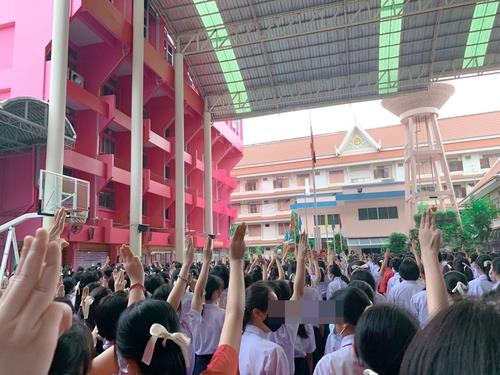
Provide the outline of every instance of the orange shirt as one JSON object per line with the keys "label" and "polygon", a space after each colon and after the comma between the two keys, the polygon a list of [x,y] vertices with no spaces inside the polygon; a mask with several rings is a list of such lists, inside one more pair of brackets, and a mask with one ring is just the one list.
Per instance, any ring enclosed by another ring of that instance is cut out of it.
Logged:
{"label": "orange shirt", "polygon": [[235,375],[239,374],[238,368],[239,362],[238,354],[234,348],[229,345],[219,345],[216,350],[207,368],[201,375]]}

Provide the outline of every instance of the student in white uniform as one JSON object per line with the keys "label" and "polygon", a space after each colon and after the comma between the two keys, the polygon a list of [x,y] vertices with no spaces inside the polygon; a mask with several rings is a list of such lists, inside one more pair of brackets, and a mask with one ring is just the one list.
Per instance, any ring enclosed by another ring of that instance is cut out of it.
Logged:
{"label": "student in white uniform", "polygon": [[498,290],[500,285],[500,257],[498,257],[493,260],[492,267],[490,273],[490,277],[494,284],[492,290]]}
{"label": "student in white uniform", "polygon": [[405,308],[411,313],[411,298],[417,293],[424,289],[417,282],[421,273],[417,264],[412,258],[406,258],[400,263],[399,272],[402,282],[394,286],[389,292],[387,298],[388,302]]}
{"label": "student in white uniform", "polygon": [[366,310],[360,318],[356,327],[355,342],[355,348],[359,358],[365,368],[370,369],[378,374],[391,375],[398,375],[401,363],[406,349],[419,329],[417,322],[406,310],[394,305],[384,304],[374,305]]}
{"label": "student in white uniform", "polygon": [[373,303],[375,304],[386,303],[387,301],[386,297],[381,294],[377,292],[377,287],[375,279],[370,271],[363,269],[358,269],[352,273],[351,277],[351,281],[358,280],[364,281],[368,283],[372,289],[374,293]]}
{"label": "student in white uniform", "polygon": [[335,292],[336,291],[341,289],[347,287],[347,283],[342,279],[342,272],[340,268],[337,264],[334,264],[329,267],[329,277],[332,281],[328,284],[327,289],[327,300],[331,299],[332,296]]}
{"label": "student in white uniform", "polygon": [[386,294],[388,295],[390,291],[393,287],[401,282],[401,280],[399,272],[399,268],[402,261],[402,259],[400,258],[395,258],[391,260],[391,267],[394,273],[394,274],[389,280],[387,284],[387,289]]}
{"label": "student in white uniform", "polygon": [[489,291],[493,288],[494,284],[489,278],[489,273],[491,269],[492,263],[492,258],[488,255],[479,255],[475,261],[476,265],[476,269],[479,274],[479,277],[469,282],[469,286],[468,295],[474,297],[480,297],[484,294]]}
{"label": "student in white uniform", "polygon": [[[305,280],[305,261],[307,246],[307,242],[304,234],[300,240],[295,253],[296,263],[296,272],[294,277],[293,294],[290,293],[290,288],[288,282],[284,281],[275,281],[271,282],[271,286],[280,301],[284,303],[288,300],[292,301],[296,303],[302,300],[304,296]],[[269,335],[269,339],[282,347],[285,352],[288,362],[289,373],[293,375],[295,371],[295,351],[294,347],[300,322],[298,318],[295,322],[287,322],[281,325],[277,330],[273,330]],[[282,308],[280,314],[285,313]],[[281,316],[277,319],[284,318],[284,316]],[[273,315],[271,319],[276,318]]]}
{"label": "student in white uniform", "polygon": [[223,290],[224,285],[222,279],[214,275],[209,275],[205,289],[205,303],[202,310],[201,324],[194,339],[195,353],[195,363],[193,375],[198,375],[206,369],[218,345],[224,321],[225,311],[217,305],[220,296]]}
{"label": "student in white uniform", "polygon": [[355,330],[359,319],[368,306],[371,306],[371,302],[364,292],[358,288],[348,287],[335,292],[331,299],[335,304],[334,311],[335,333],[342,337],[341,348],[334,352],[326,355],[318,362],[313,375],[362,375],[364,369],[357,357],[353,348]]}
{"label": "student in white uniform", "polygon": [[444,275],[444,279],[447,291],[449,296],[449,300],[450,304],[456,303],[466,297],[468,292],[468,280],[466,276],[460,272],[456,271],[450,271]]}
{"label": "student in white uniform", "polygon": [[283,323],[283,320],[273,319],[269,319],[268,314],[269,303],[273,301],[277,301],[277,296],[265,281],[258,281],[247,288],[245,299],[245,308],[243,324],[243,331],[239,355],[239,369],[240,375],[289,375],[289,369],[288,361],[285,352],[281,346],[269,340],[268,336],[271,331],[279,329]]}

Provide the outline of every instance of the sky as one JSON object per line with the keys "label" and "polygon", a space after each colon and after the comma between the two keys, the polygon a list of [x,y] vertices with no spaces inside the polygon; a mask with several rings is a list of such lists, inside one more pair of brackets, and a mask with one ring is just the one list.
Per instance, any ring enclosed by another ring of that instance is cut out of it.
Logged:
{"label": "sky", "polygon": [[[314,134],[330,133],[349,129],[356,123],[366,129],[396,124],[400,123],[398,117],[392,114],[383,108],[380,100],[376,100],[351,104],[332,106],[323,108],[290,112],[247,119],[243,121],[244,126],[243,139],[245,145],[306,136],[310,135],[309,118],[311,119]],[[455,93],[443,107],[440,113],[441,118],[460,116],[470,114],[500,110],[500,74],[492,74],[476,77],[464,78],[445,82],[455,86]]]}

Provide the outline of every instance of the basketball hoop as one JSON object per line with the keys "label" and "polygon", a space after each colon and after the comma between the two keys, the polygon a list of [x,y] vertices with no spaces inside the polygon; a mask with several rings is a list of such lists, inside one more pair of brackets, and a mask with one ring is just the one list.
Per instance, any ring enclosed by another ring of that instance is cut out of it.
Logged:
{"label": "basketball hoop", "polygon": [[82,226],[86,223],[88,216],[88,209],[85,209],[78,208],[74,209],[66,209],[68,213],[68,217],[67,219],[72,225],[73,226]]}

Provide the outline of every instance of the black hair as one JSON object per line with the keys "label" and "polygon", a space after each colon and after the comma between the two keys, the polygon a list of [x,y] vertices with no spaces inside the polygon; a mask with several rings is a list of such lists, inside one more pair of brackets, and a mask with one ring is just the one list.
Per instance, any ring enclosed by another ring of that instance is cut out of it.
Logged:
{"label": "black hair", "polygon": [[467,281],[472,281],[474,278],[474,276],[468,260],[464,258],[458,257],[453,263],[453,269],[461,273],[466,277]]}
{"label": "black hair", "polygon": [[352,280],[351,278],[351,281],[348,286],[350,287],[357,288],[361,290],[368,296],[369,299],[373,304],[374,300],[374,291],[372,287],[366,282],[362,280]]}
{"label": "black hair", "polygon": [[410,258],[405,258],[401,263],[399,267],[399,273],[402,279],[406,280],[410,280],[414,281],[418,279],[420,275],[420,271],[418,266],[416,262],[412,259]]}
{"label": "black hair", "polygon": [[75,313],[75,309],[70,299],[66,296],[64,297],[56,297],[54,298],[54,302],[64,303],[64,304],[68,305],[71,309],[72,313]]}
{"label": "black hair", "polygon": [[349,277],[351,277],[354,271],[359,269],[359,267],[364,266],[366,263],[364,261],[358,260],[353,260],[348,264],[347,271]]}
{"label": "black hair", "polygon": [[331,264],[329,268],[329,273],[336,277],[338,277],[342,276],[342,272],[340,268],[337,264]]}
{"label": "black hair", "polygon": [[166,283],[161,285],[153,292],[152,299],[164,301],[164,302],[167,301],[168,297],[170,294],[173,288],[171,284]]}
{"label": "black hair", "polygon": [[210,301],[212,301],[213,297],[213,293],[217,291],[222,291],[224,286],[223,282],[221,278],[215,275],[208,275],[208,276],[205,288],[205,300]]}
{"label": "black hair", "polygon": [[221,278],[224,284],[224,289],[227,289],[229,284],[229,271],[227,267],[223,265],[216,265],[212,270],[210,273],[217,276]]}
{"label": "black hair", "polygon": [[268,281],[268,285],[272,288],[276,295],[279,301],[280,300],[288,300],[291,298],[292,294],[292,290],[289,282],[288,282],[284,280],[276,280],[272,281]]}
{"label": "black hair", "polygon": [[99,335],[110,341],[114,341],[116,336],[116,327],[121,313],[127,308],[128,298],[125,292],[120,291],[104,297],[97,307],[95,313],[95,321],[98,329]]}
{"label": "black hair", "polygon": [[273,291],[269,285],[269,284],[261,280],[253,283],[245,292],[245,306],[243,322],[243,330],[250,321],[251,316],[253,309],[257,309],[263,311],[267,311],[269,303],[269,296]]}
{"label": "black hair", "polygon": [[[373,306],[365,311],[361,317],[356,327],[355,337],[354,341],[356,354],[367,368],[371,369],[381,375],[398,375],[402,359],[409,344],[419,329],[417,321],[404,309],[396,305],[384,304],[379,304]],[[421,374],[428,374],[426,371]]]}
{"label": "black hair", "polygon": [[376,283],[374,278],[370,271],[366,269],[357,269],[356,271],[352,273],[351,278],[351,282],[355,280],[360,280],[365,282],[369,284],[374,292],[375,292],[376,288]]}
{"label": "black hair", "polygon": [[399,269],[402,262],[402,259],[398,257],[394,257],[396,258],[391,259],[390,266],[397,272],[399,272]]}
{"label": "black hair", "polygon": [[334,311],[335,322],[351,324],[355,326],[358,322],[359,319],[366,308],[372,304],[365,292],[357,288],[351,287],[336,290],[330,298],[330,300],[335,302]]}
{"label": "black hair", "polygon": [[48,375],[87,375],[90,369],[92,360],[94,354],[93,347],[93,339],[90,331],[82,321],[75,319],[71,327],[59,337]]}
{"label": "black hair", "polygon": [[479,301],[465,299],[440,311],[421,332],[417,334],[411,343],[402,362],[400,375],[425,374],[467,374],[498,375],[498,354],[500,350],[500,343],[498,339],[498,332],[500,332],[500,315],[498,304],[492,305]]}
{"label": "black hair", "polygon": [[244,279],[245,289],[246,289],[254,282],[253,278],[249,273],[245,273],[244,275]]}
{"label": "black hair", "polygon": [[468,282],[467,278],[463,273],[456,271],[450,271],[444,275],[444,279],[448,294],[455,297],[455,296],[459,298],[461,297],[460,293],[455,291],[454,293],[454,290],[458,283],[459,282],[463,283],[464,285],[468,286]]}
{"label": "black hair", "polygon": [[499,275],[500,273],[500,257],[496,257],[493,261],[492,266],[492,270],[495,274]]}
{"label": "black hair", "polygon": [[491,281],[489,277],[489,272],[491,268],[492,264],[492,258],[488,255],[481,255],[477,257],[475,261],[476,263],[484,274],[487,275],[488,279]]}
{"label": "black hair", "polygon": [[153,294],[156,289],[163,284],[164,284],[164,279],[159,275],[154,274],[156,275],[147,276],[145,279],[144,285],[147,292],[151,294]]}
{"label": "black hair", "polygon": [[150,338],[150,328],[155,322],[165,327],[169,332],[174,333],[181,331],[179,319],[174,309],[167,303],[161,301],[148,299],[138,302],[127,308],[122,314],[118,322],[116,337],[116,348],[124,358],[134,360],[137,364],[141,374],[156,375],[167,375],[182,374],[186,373],[186,365],[180,347],[171,340],[167,340],[163,346],[163,340],[157,340],[151,362],[149,365],[142,363],[142,358],[147,344]]}
{"label": "black hair", "polygon": [[71,277],[64,277],[63,282],[65,293],[66,294],[70,294],[74,289],[76,285],[76,284],[73,278]]}
{"label": "black hair", "polygon": [[[88,318],[84,321],[92,331],[95,327],[96,322],[95,321],[96,311],[97,307],[103,298],[113,293],[110,289],[100,286],[97,287],[92,289],[89,295],[93,298],[93,302],[89,308],[89,313]],[[82,315],[83,317],[83,311],[81,311]]]}

